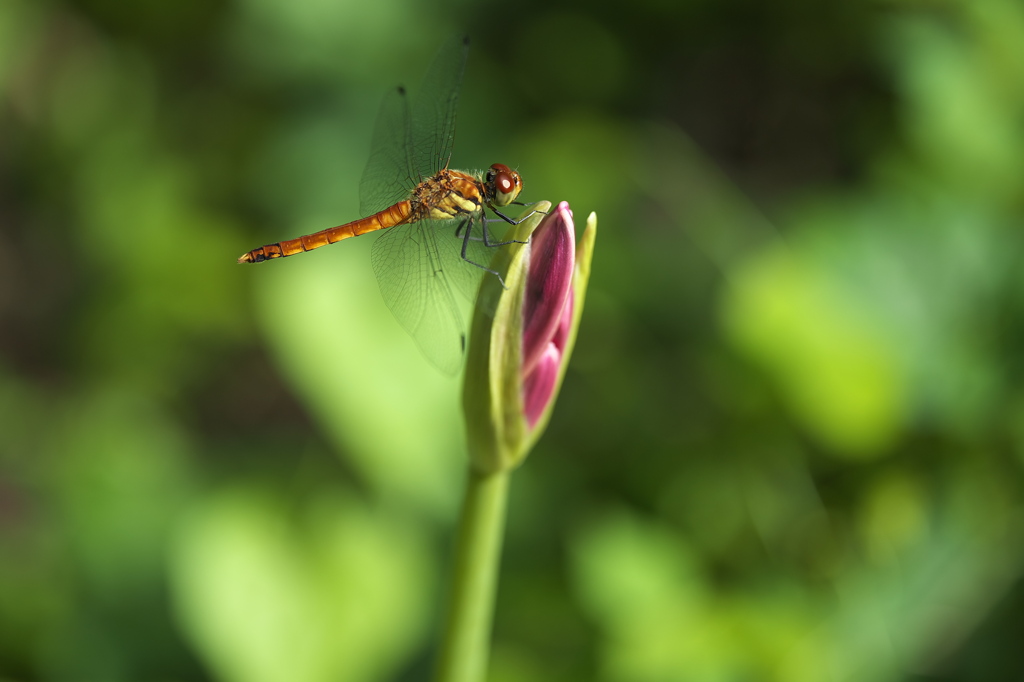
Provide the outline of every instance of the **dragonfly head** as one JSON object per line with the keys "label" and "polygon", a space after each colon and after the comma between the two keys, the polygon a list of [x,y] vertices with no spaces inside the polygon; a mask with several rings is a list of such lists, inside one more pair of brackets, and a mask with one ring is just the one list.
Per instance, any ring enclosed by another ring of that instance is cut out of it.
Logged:
{"label": "dragonfly head", "polygon": [[522,188],[522,182],[519,173],[503,164],[497,163],[491,166],[486,173],[485,180],[489,203],[499,207],[508,205],[516,199]]}

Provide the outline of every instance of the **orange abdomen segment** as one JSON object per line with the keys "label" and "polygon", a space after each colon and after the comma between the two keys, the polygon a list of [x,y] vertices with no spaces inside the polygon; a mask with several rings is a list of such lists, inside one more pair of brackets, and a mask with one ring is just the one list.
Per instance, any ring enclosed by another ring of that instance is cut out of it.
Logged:
{"label": "orange abdomen segment", "polygon": [[318,248],[352,237],[398,225],[406,221],[411,214],[411,203],[406,199],[375,214],[346,224],[330,228],[305,236],[259,247],[244,254],[238,259],[239,263],[261,262],[270,259],[293,255]]}

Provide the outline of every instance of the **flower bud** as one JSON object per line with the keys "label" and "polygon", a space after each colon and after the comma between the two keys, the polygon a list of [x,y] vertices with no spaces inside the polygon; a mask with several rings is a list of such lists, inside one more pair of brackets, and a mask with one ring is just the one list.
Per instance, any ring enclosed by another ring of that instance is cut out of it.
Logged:
{"label": "flower bud", "polygon": [[[596,215],[592,213],[577,251],[573,218],[568,203],[562,202],[546,216],[538,213],[518,224],[506,238],[528,243],[514,243],[500,249],[490,267],[504,274],[505,286],[495,277],[484,278],[474,311],[469,343],[463,398],[471,465],[482,474],[518,466],[546,427],[571,353],[582,311],[596,231]],[[551,205],[544,201],[540,209],[545,210]]]}

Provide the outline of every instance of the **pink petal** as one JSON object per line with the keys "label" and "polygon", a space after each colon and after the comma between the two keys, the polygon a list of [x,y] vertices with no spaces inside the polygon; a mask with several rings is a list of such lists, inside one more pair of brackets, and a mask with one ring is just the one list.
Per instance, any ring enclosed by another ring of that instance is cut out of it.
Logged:
{"label": "pink petal", "polygon": [[571,287],[575,263],[575,235],[572,214],[567,202],[561,202],[542,222],[532,235],[529,271],[524,301],[523,372],[528,376],[546,349],[563,318],[563,310]]}
{"label": "pink petal", "polygon": [[548,344],[544,352],[540,355],[532,372],[528,374],[523,384],[525,413],[528,425],[531,429],[543,413],[553,394],[559,373],[562,356],[561,350],[557,348],[552,344]]}
{"label": "pink petal", "polygon": [[572,326],[574,307],[575,291],[570,288],[559,322],[558,326],[552,338],[552,342],[560,352],[564,351],[566,343]]}

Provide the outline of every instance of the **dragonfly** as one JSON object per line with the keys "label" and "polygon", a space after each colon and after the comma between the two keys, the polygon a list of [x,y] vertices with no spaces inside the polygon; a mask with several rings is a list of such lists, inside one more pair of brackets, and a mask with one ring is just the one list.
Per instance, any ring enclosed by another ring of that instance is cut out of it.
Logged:
{"label": "dragonfly", "polygon": [[[488,266],[495,249],[514,242],[495,240],[487,226],[496,221],[516,225],[537,211],[515,220],[499,210],[512,204],[526,206],[517,200],[523,186],[519,172],[498,162],[483,172],[466,172],[448,168],[454,140],[457,103],[468,54],[469,38],[457,36],[446,43],[427,71],[417,98],[413,102],[404,87],[393,88],[384,98],[371,142],[371,153],[360,183],[360,211],[365,217],[315,233],[258,247],[240,256],[238,263],[255,263],[295,255],[368,233],[381,231],[371,250],[371,262],[385,303],[428,360],[446,374],[453,375],[460,370],[465,347],[465,323],[454,291],[472,301],[483,276],[502,276]],[[497,218],[486,217],[489,209]]]}

